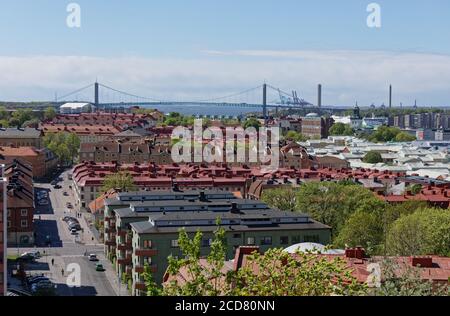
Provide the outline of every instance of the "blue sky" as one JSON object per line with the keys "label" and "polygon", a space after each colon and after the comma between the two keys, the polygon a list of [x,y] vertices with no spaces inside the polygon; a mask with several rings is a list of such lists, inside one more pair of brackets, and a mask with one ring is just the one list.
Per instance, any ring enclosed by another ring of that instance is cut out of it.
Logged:
{"label": "blue sky", "polygon": [[[0,0],[0,70],[4,70],[0,79],[8,84],[0,84],[0,99],[43,99],[57,91],[64,92],[91,82],[97,77],[104,82],[138,94],[181,98],[208,94],[215,95],[255,86],[266,80],[287,90],[296,89],[301,90],[306,98],[314,97],[314,87],[319,82],[325,83],[327,103],[334,104],[384,102],[386,84],[394,82],[399,88],[398,93],[399,102],[410,103],[417,98],[425,103],[437,105],[450,105],[450,89],[440,81],[450,78],[450,0],[421,1],[417,0],[376,1],[382,8],[382,28],[372,30],[366,26],[366,7],[372,1],[358,0],[337,1],[333,0],[302,1],[298,0],[229,0],[225,1],[205,0],[169,0],[163,1],[141,0],[77,0],[81,7],[82,29],[71,29],[66,26],[66,6],[72,1],[54,0]],[[361,69],[366,69],[367,85],[361,85]],[[247,71],[233,75],[230,69]],[[140,69],[142,73],[134,73],[129,69]],[[28,89],[28,95],[23,95],[23,87]],[[6,72],[15,71],[11,78]],[[41,78],[38,83],[32,78]]]}

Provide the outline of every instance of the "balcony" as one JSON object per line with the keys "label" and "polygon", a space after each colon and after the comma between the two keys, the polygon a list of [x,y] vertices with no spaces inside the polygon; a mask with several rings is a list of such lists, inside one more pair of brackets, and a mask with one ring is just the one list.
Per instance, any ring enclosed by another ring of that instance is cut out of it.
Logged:
{"label": "balcony", "polygon": [[135,251],[135,255],[139,257],[150,257],[157,256],[157,249],[136,249]]}
{"label": "balcony", "polygon": [[[136,267],[135,265],[134,271],[139,274],[144,273],[145,267],[141,265],[137,265]],[[155,273],[157,272],[157,266],[155,265],[151,265],[150,268],[150,272]]]}
{"label": "balcony", "polygon": [[105,228],[105,233],[108,234],[115,233],[116,231],[115,227],[107,227],[109,228]]}
{"label": "balcony", "polygon": [[117,232],[117,235],[121,237],[125,237],[127,235],[127,231],[119,229]]}
{"label": "balcony", "polygon": [[107,240],[106,242],[105,240],[105,245],[108,246],[116,246],[116,244],[115,240]]}
{"label": "balcony", "polygon": [[131,250],[132,250],[132,249],[131,245],[125,244],[121,243],[123,244],[120,244],[117,246],[118,250],[122,251]]}
{"label": "balcony", "polygon": [[122,265],[131,265],[132,263],[132,258],[130,257],[126,257],[128,258],[118,258],[117,260],[117,264]]}
{"label": "balcony", "polygon": [[147,288],[144,282],[136,282],[135,285],[135,289],[138,290],[143,291],[147,291]]}

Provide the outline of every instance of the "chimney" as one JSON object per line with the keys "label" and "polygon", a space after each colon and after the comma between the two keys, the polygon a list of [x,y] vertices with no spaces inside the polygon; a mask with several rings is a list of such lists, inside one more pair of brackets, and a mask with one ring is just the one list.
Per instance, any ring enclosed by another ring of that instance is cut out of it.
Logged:
{"label": "chimney", "polygon": [[200,192],[199,201],[204,202],[208,202],[208,201],[207,199],[204,191],[202,191]]}
{"label": "chimney", "polygon": [[390,85],[389,90],[389,108],[392,108],[392,90],[393,92],[392,88],[392,85]]}
{"label": "chimney", "polygon": [[231,208],[230,212],[234,214],[240,214],[240,210],[237,205],[238,204],[234,202],[231,204]]}
{"label": "chimney", "polygon": [[411,259],[411,263],[413,267],[430,268],[434,267],[433,266],[433,261],[432,257],[412,257]]}
{"label": "chimney", "polygon": [[322,86],[320,83],[318,86],[318,107],[321,108],[322,104]]}
{"label": "chimney", "polygon": [[250,255],[256,252],[259,253],[259,247],[257,246],[242,246],[238,248],[237,249],[235,254],[234,263],[234,271],[238,271],[243,265],[245,257]]}
{"label": "chimney", "polygon": [[360,260],[364,259],[365,255],[365,249],[361,247],[357,247],[355,248],[347,248],[345,251],[345,257],[351,259],[360,259]]}

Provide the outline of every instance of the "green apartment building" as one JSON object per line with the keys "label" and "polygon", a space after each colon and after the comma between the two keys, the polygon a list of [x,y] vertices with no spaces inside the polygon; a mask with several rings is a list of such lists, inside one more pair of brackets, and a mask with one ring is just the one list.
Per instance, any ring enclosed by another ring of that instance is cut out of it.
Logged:
{"label": "green apartment building", "polygon": [[105,245],[105,251],[115,263],[118,275],[131,279],[133,296],[145,294],[145,285],[142,276],[145,264],[149,265],[157,283],[162,283],[167,267],[167,259],[170,255],[177,256],[182,255],[178,246],[179,231],[183,228],[192,236],[198,231],[203,231],[202,254],[207,255],[215,230],[217,230],[216,222],[219,217],[226,232],[227,252],[227,260],[234,258],[235,250],[240,246],[256,245],[263,252],[271,248],[285,248],[301,242],[315,242],[327,245],[331,239],[331,228],[313,220],[308,215],[271,209],[261,201],[238,199],[232,194],[224,192],[207,191],[205,192],[154,192],[121,194],[115,199],[108,199],[105,204],[105,237],[107,232],[114,236],[113,243]]}

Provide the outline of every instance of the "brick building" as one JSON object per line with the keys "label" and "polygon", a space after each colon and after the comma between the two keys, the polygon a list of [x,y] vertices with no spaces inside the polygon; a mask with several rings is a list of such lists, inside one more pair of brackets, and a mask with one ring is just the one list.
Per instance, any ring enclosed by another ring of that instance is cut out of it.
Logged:
{"label": "brick building", "polygon": [[4,170],[5,166],[0,164],[0,296],[6,295],[7,287],[7,206],[5,197],[7,181],[3,177]]}
{"label": "brick building", "polygon": [[7,221],[8,235],[7,239],[9,245],[32,246],[34,245],[34,233],[33,220],[35,207],[34,196],[32,167],[20,160],[16,160],[5,167],[5,177],[7,180],[7,190],[6,194],[7,198]]}
{"label": "brick building", "polygon": [[16,159],[20,159],[31,165],[33,172],[33,176],[36,178],[40,178],[45,176],[55,168],[57,167],[58,163],[58,159],[52,152],[47,149],[37,149],[33,147],[8,147],[0,146],[0,164],[9,164]]}
{"label": "brick building", "polygon": [[302,118],[302,134],[306,137],[317,139],[321,139],[329,137],[329,130],[335,121],[332,118],[322,117],[315,113],[309,113],[306,117]]}
{"label": "brick building", "polygon": [[0,128],[0,146],[4,146],[7,147],[12,146],[19,147],[24,146],[33,147],[41,149],[43,145],[42,142],[42,138],[43,134],[41,130],[33,128]]}

